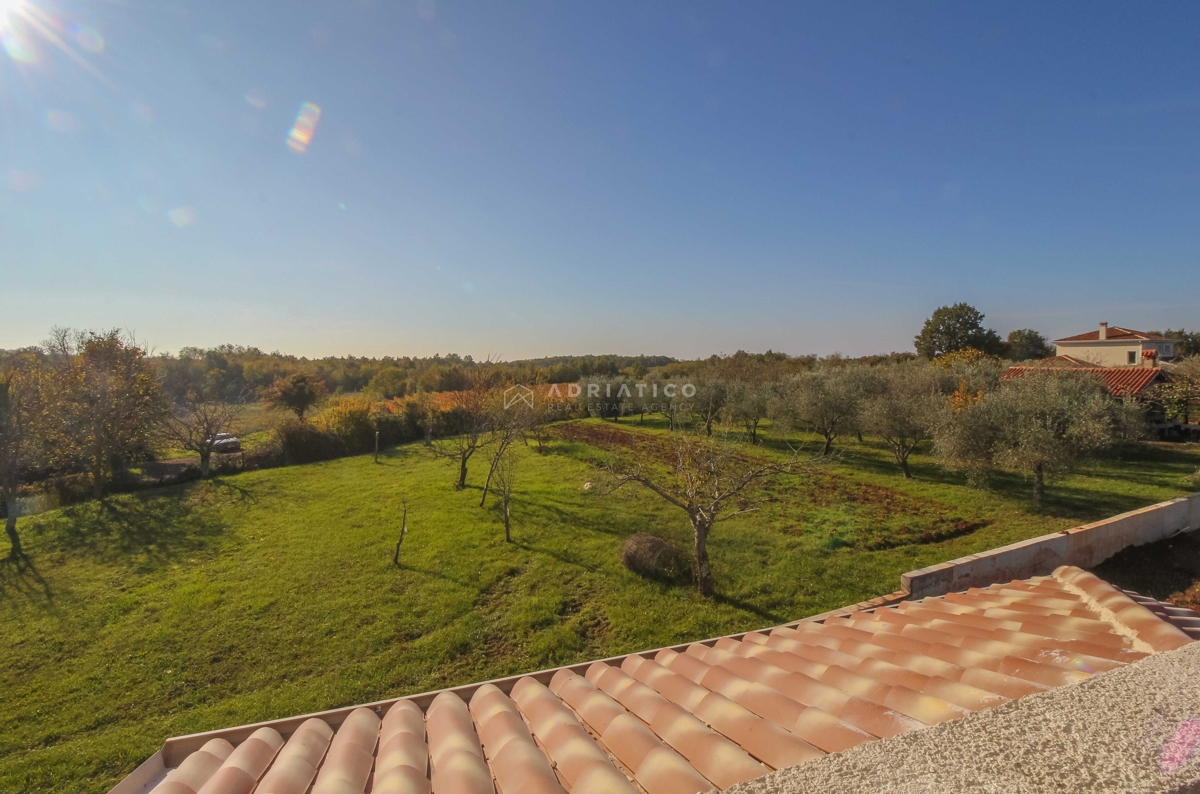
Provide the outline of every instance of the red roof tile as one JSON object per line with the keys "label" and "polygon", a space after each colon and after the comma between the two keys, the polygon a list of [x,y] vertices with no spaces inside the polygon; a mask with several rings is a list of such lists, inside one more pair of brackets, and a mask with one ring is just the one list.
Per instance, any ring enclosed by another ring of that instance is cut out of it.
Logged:
{"label": "red roof tile", "polygon": [[[1109,326],[1106,335],[1106,341],[1136,341],[1141,340],[1166,341],[1166,337],[1161,336],[1115,326]],[[1057,342],[1068,342],[1099,341],[1099,329],[1086,333],[1055,340]]]}
{"label": "red roof tile", "polygon": [[788,626],[641,655],[476,686],[469,698],[453,690],[343,711],[171,740],[191,749],[177,766],[139,790],[163,794],[436,794],[443,792],[474,794],[694,794],[722,788],[869,741],[917,730],[1053,687],[1067,685],[1189,642],[1200,617],[1121,590],[1078,568],[1062,567],[1053,575],[887,606],[869,604],[861,611],[827,615]]}
{"label": "red roof tile", "polygon": [[1110,393],[1117,397],[1139,397],[1147,388],[1163,379],[1163,369],[1159,367],[1132,366],[1128,367],[1077,367],[1057,366],[1053,364],[1049,366],[1038,365],[1009,367],[1001,376],[1005,379],[1018,378],[1045,371],[1087,372],[1096,376],[1102,381]]}

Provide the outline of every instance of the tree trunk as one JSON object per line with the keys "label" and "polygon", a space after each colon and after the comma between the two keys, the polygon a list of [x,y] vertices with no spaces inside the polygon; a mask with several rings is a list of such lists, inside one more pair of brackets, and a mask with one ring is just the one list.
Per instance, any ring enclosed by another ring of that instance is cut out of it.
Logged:
{"label": "tree trunk", "polygon": [[827,456],[831,453],[833,436],[827,433],[824,437],[824,443],[820,454],[821,458]]}
{"label": "tree trunk", "polygon": [[1034,468],[1034,489],[1033,498],[1035,503],[1040,505],[1043,501],[1045,489],[1044,472],[1042,464],[1036,464]]}
{"label": "tree trunk", "polygon": [[203,479],[207,479],[210,472],[211,450],[200,450],[200,462],[201,476]]}
{"label": "tree trunk", "polygon": [[464,456],[460,458],[460,467],[458,480],[455,486],[456,490],[463,490],[466,485],[466,480],[468,471],[467,462],[468,458]]}
{"label": "tree trunk", "polygon": [[758,444],[757,433],[757,427],[759,423],[759,419],[755,419],[750,426],[750,432],[752,446]]}
{"label": "tree trunk", "polygon": [[491,479],[492,479],[501,454],[503,454],[503,448],[500,453],[493,457],[485,481],[479,505],[481,507],[485,506],[486,497],[488,493]]}
{"label": "tree trunk", "polygon": [[908,455],[897,453],[896,455],[896,459],[901,469],[904,479],[912,479],[912,476],[908,462]]}
{"label": "tree trunk", "polygon": [[861,431],[856,431],[856,436],[857,440],[859,443],[863,443],[864,439]]}
{"label": "tree trunk", "polygon": [[710,561],[707,549],[707,537],[711,527],[700,519],[693,519],[695,547],[695,583],[697,591],[702,595],[708,597],[712,596],[715,590]]}
{"label": "tree trunk", "polygon": [[402,543],[407,532],[407,507],[405,503],[402,521],[402,525],[395,548],[393,558],[393,563],[395,566],[399,566],[399,555]]}
{"label": "tree trunk", "polygon": [[510,522],[509,497],[506,493],[503,498],[503,511],[505,534],[505,540],[507,543],[511,543]]}
{"label": "tree trunk", "polygon": [[10,542],[10,559],[17,560],[23,557],[23,553],[17,529],[17,504],[15,494],[8,496],[5,501],[7,514],[6,525],[6,533]]}

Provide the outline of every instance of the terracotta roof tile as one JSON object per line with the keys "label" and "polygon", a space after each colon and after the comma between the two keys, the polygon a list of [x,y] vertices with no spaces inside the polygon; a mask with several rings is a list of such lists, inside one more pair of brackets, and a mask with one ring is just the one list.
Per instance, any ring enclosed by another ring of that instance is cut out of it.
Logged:
{"label": "terracotta roof tile", "polygon": [[[1106,340],[1110,341],[1117,340],[1126,340],[1130,341],[1143,340],[1166,341],[1166,337],[1116,326],[1107,326]],[[1099,329],[1085,333],[1056,340],[1056,342],[1099,341]]]}
{"label": "terracotta roof tile", "polygon": [[1084,372],[1094,375],[1100,379],[1111,394],[1117,397],[1136,397],[1163,378],[1163,369],[1159,367],[1133,366],[1121,367],[1047,367],[1037,365],[1033,366],[1011,366],[1001,374],[1003,379],[1020,378],[1047,371]]}
{"label": "terracotta roof tile", "polygon": [[774,629],[581,667],[475,687],[468,701],[453,691],[352,710],[334,728],[322,718],[287,721],[287,742],[272,726],[230,730],[236,746],[219,735],[195,738],[192,751],[153,788],[154,794],[555,794],[694,794],[719,789],[869,741],[925,728],[1049,688],[1068,685],[1190,641],[1200,633],[1200,615],[1118,589],[1080,569],[1062,568],[1054,574],[890,606],[886,601],[864,605],[868,611],[837,614]]}

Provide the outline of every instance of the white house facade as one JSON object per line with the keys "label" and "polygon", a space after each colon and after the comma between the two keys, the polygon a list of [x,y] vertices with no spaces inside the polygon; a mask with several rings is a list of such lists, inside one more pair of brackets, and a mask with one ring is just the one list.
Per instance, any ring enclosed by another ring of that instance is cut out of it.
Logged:
{"label": "white house facade", "polygon": [[1174,357],[1174,341],[1165,337],[1115,326],[1102,322],[1097,330],[1055,341],[1057,356],[1068,356],[1105,367],[1128,366],[1151,364]]}

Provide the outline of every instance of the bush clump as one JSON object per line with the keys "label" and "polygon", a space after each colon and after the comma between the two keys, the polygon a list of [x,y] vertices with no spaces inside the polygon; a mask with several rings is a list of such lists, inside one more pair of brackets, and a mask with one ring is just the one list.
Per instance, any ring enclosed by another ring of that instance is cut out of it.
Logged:
{"label": "bush clump", "polygon": [[646,533],[636,533],[627,539],[622,546],[620,555],[622,564],[632,572],[642,577],[675,583],[684,582],[690,579],[691,572],[687,557],[681,550],[662,538]]}
{"label": "bush clump", "polygon": [[292,465],[309,463],[337,458],[348,454],[347,446],[343,440],[316,427],[312,424],[296,419],[282,421],[276,428],[276,434],[281,452],[287,464]]}

